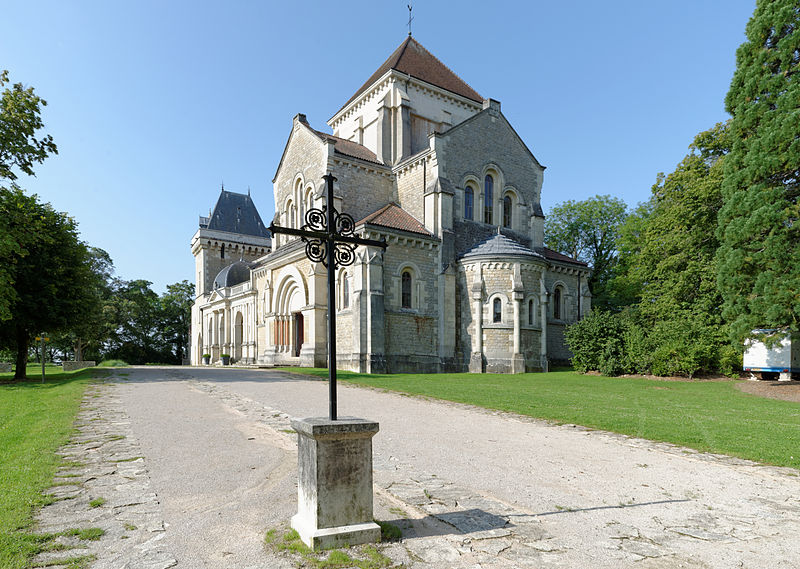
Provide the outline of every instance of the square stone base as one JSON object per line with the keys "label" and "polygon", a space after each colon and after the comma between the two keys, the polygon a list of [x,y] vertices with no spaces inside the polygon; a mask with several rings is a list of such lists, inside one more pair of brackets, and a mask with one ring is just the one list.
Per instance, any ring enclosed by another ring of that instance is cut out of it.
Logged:
{"label": "square stone base", "polygon": [[315,529],[299,513],[291,518],[291,527],[297,531],[304,543],[314,550],[337,548],[363,544],[380,542],[381,536],[380,526],[373,522],[327,528]]}
{"label": "square stone base", "polygon": [[298,512],[292,519],[291,525],[310,548],[318,549],[380,541],[380,528],[373,520],[372,439],[379,429],[378,423],[353,417],[343,417],[335,421],[325,418],[292,419],[291,423],[298,436]]}

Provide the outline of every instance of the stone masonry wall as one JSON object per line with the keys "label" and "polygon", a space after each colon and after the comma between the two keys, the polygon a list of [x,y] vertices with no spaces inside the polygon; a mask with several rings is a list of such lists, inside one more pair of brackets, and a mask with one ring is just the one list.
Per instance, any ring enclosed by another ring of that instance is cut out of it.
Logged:
{"label": "stone masonry wall", "polygon": [[[439,175],[448,179],[457,189],[454,211],[456,220],[463,217],[462,191],[465,178],[469,174],[479,180],[480,185],[478,194],[482,193],[485,168],[490,165],[497,166],[500,179],[495,180],[494,193],[495,221],[500,219],[500,206],[504,189],[511,186],[517,192],[523,205],[518,210],[514,226],[517,232],[529,236],[529,219],[535,210],[541,210],[540,197],[543,169],[539,166],[502,115],[492,109],[487,109],[462,124],[441,135],[441,144],[436,146],[439,166]],[[479,224],[483,218],[480,195],[475,195],[474,218]]]}
{"label": "stone masonry wall", "polygon": [[356,222],[362,219],[388,204],[392,200],[393,192],[393,178],[391,171],[378,165],[372,166],[364,162],[334,158],[332,172],[337,179],[337,190],[336,195],[341,194],[343,198],[341,210],[351,215]]}
{"label": "stone masonry wall", "polygon": [[[412,239],[404,244],[401,237],[401,243],[392,238],[384,256],[385,330],[387,364],[389,372],[414,371],[439,371],[438,344],[438,295],[437,244],[431,241]],[[401,273],[406,267],[412,270],[412,309],[401,308]]]}

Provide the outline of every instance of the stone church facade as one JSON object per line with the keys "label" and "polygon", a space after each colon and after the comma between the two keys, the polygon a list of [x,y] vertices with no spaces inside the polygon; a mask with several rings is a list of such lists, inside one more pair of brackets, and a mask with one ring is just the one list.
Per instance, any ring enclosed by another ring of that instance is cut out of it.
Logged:
{"label": "stone church facade", "polygon": [[[483,98],[410,36],[328,121],[332,135],[314,129],[303,114],[296,115],[273,184],[277,225],[300,228],[309,209],[322,207],[325,201],[324,174],[333,173],[336,209],[351,214],[361,237],[386,240],[388,248],[358,247],[354,264],[337,270],[337,356],[340,368],[363,372],[516,372],[546,370],[549,362],[569,359],[564,341],[564,327],[591,310],[587,281],[591,271],[585,264],[543,247],[544,217],[540,203],[544,169],[503,115],[499,101]],[[192,364],[199,364],[206,353],[212,364],[228,353],[234,362],[326,366],[327,269],[308,260],[300,238],[269,234],[249,196],[223,190],[211,216],[202,219],[191,245],[196,261],[197,298],[192,311]]]}

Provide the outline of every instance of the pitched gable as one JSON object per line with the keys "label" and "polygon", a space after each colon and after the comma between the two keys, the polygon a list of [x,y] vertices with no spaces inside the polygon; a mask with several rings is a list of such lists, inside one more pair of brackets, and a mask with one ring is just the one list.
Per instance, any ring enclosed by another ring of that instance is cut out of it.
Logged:
{"label": "pitched gable", "polygon": [[483,100],[477,92],[413,38],[409,36],[370,77],[339,110],[337,114],[355,100],[380,78],[390,70],[395,70],[479,103]]}

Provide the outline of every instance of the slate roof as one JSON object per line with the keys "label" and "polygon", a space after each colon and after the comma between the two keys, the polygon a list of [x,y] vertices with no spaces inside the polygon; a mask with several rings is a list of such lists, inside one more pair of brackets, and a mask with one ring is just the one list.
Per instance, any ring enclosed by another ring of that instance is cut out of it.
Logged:
{"label": "slate roof", "polygon": [[200,228],[267,238],[269,234],[249,194],[239,194],[222,189],[218,200],[209,218],[200,217]]}
{"label": "slate roof", "polygon": [[236,261],[221,270],[214,279],[213,288],[215,289],[229,287],[248,281],[250,278],[250,265],[243,261]]}
{"label": "slate roof", "polygon": [[472,88],[418,42],[413,37],[409,36],[389,57],[339,110],[337,114],[357,98],[382,76],[391,69],[395,70],[479,103],[483,101],[482,97]]}
{"label": "slate roof", "polygon": [[501,234],[496,234],[480,243],[463,255],[464,259],[475,257],[484,256],[500,257],[509,256],[521,256],[543,258],[542,255]]}
{"label": "slate roof", "polygon": [[431,237],[433,235],[425,229],[424,225],[411,215],[396,204],[391,203],[359,221],[356,225],[365,224],[375,225],[420,234]]}
{"label": "slate roof", "polygon": [[376,154],[364,146],[353,141],[348,140],[312,129],[323,141],[330,141],[334,142],[334,148],[336,153],[379,164],[382,164],[378,159]]}

